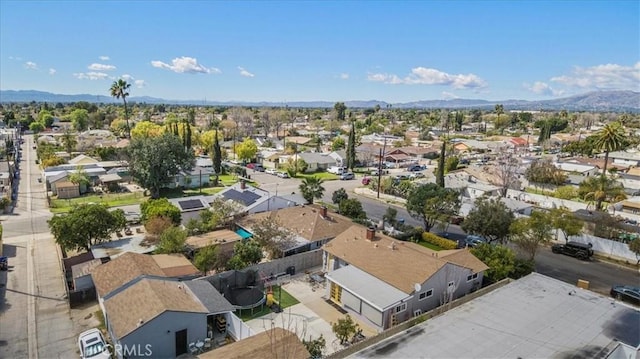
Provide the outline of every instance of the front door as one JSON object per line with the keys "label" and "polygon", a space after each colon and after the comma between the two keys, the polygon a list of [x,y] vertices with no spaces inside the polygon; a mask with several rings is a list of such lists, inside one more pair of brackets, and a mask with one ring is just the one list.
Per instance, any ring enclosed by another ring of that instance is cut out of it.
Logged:
{"label": "front door", "polygon": [[330,291],[330,297],[333,302],[337,304],[341,304],[341,301],[342,287],[333,282],[331,282]]}
{"label": "front door", "polygon": [[176,331],[175,334],[175,355],[176,357],[180,355],[188,352],[187,341],[187,329],[182,329],[184,330]]}

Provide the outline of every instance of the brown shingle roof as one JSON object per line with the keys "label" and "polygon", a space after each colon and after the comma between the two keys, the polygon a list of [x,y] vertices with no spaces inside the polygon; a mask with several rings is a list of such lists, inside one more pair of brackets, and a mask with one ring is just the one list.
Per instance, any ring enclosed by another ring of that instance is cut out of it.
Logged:
{"label": "brown shingle roof", "polygon": [[281,226],[288,229],[297,235],[312,242],[333,238],[340,234],[353,225],[352,220],[332,212],[327,211],[327,218],[322,218],[320,206],[303,206],[289,207],[274,211],[252,214],[244,218],[239,224],[245,227],[249,228],[268,217],[277,219]]}
{"label": "brown shingle roof", "polygon": [[98,295],[103,297],[123,285],[142,275],[152,275],[164,277],[165,274],[151,256],[142,254],[127,252],[107,263],[100,265],[92,271],[92,276]]}
{"label": "brown shingle roof", "polygon": [[223,230],[218,230],[199,235],[187,237],[186,241],[185,243],[192,248],[197,249],[206,247],[210,245],[221,245],[227,243],[235,243],[243,238],[235,232],[227,229],[221,229]]}
{"label": "brown shingle roof", "polygon": [[111,327],[116,337],[121,339],[149,321],[166,311],[186,312],[209,313],[205,307],[187,286],[178,281],[144,278],[121,292],[108,299],[104,303]]}
{"label": "brown shingle roof", "polygon": [[216,358],[235,359],[274,359],[278,358],[297,359],[306,359],[310,357],[309,353],[298,337],[290,331],[276,327],[275,328],[265,331],[250,337],[209,352],[204,353],[198,356],[201,359],[212,359]]}
{"label": "brown shingle roof", "polygon": [[389,284],[408,294],[414,293],[414,283],[423,283],[446,264],[451,263],[470,268],[476,273],[489,268],[465,249],[437,252],[410,242],[399,241],[377,232],[373,241],[366,240],[366,227],[354,225],[335,238],[329,243],[323,246],[324,250],[329,253]]}
{"label": "brown shingle roof", "polygon": [[192,276],[200,274],[200,271],[185,257],[181,254],[175,253],[173,254],[162,254],[152,255],[152,257],[156,263],[167,277],[175,277]]}

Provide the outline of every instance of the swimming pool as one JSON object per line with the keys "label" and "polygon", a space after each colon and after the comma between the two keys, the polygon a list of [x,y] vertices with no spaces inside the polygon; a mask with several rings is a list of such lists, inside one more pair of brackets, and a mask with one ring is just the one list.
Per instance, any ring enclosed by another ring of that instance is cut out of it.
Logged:
{"label": "swimming pool", "polygon": [[252,234],[241,228],[239,228],[234,232],[241,236],[242,239],[252,238]]}

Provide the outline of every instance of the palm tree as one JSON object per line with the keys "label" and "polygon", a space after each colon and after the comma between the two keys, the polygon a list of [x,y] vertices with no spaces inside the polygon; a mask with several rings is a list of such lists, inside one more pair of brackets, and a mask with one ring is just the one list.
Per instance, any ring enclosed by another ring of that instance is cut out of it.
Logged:
{"label": "palm tree", "polygon": [[623,186],[613,178],[607,177],[605,174],[600,176],[590,177],[588,178],[580,184],[578,191],[580,197],[587,201],[596,202],[596,211],[602,211],[602,202],[606,201],[611,202],[617,202],[626,199],[626,195]]}
{"label": "palm tree", "polygon": [[128,91],[131,85],[126,81],[122,79],[113,82],[112,87],[111,85],[110,92],[111,96],[123,100],[124,106],[125,118],[127,130],[127,137],[130,138],[130,128],[128,119],[128,115],[126,97],[130,95]]}
{"label": "palm tree", "polygon": [[613,122],[606,125],[595,135],[596,137],[594,144],[597,149],[605,151],[605,161],[603,171],[603,175],[606,174],[609,156],[609,152],[618,150],[622,148],[625,141],[625,135],[624,130],[620,123],[621,122]]}
{"label": "palm tree", "polygon": [[318,199],[322,198],[323,193],[325,189],[322,186],[323,181],[319,178],[314,176],[304,178],[302,182],[299,187],[303,197],[309,204],[312,204],[314,199]]}

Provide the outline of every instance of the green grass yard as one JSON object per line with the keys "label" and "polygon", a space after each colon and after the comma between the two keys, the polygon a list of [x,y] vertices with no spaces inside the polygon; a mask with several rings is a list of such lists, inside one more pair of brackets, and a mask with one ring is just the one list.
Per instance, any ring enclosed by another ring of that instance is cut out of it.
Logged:
{"label": "green grass yard", "polygon": [[417,243],[418,244],[424,247],[431,249],[435,251],[439,251],[443,250],[443,248],[425,241],[422,240]]}
{"label": "green grass yard", "polygon": [[323,180],[324,181],[338,180],[339,178],[337,175],[325,172],[315,172],[317,173],[301,174],[297,174],[296,177],[301,179],[309,177],[316,177]]}
{"label": "green grass yard", "polygon": [[[273,291],[275,300],[279,301],[282,309],[292,306],[299,303],[299,301],[285,290],[278,286],[272,286]],[[271,313],[271,309],[264,304],[261,310],[260,307],[255,308],[252,315],[250,310],[244,310],[238,315],[243,321],[247,321],[253,319],[258,318]]]}
{"label": "green grass yard", "polygon": [[67,199],[51,199],[50,206],[50,211],[53,213],[63,213],[67,212],[75,205],[91,203],[101,203],[105,204],[109,207],[123,206],[130,205],[139,204],[143,202],[148,198],[141,192],[137,192],[133,193],[117,193],[97,195],[95,194],[82,196],[77,198]]}

